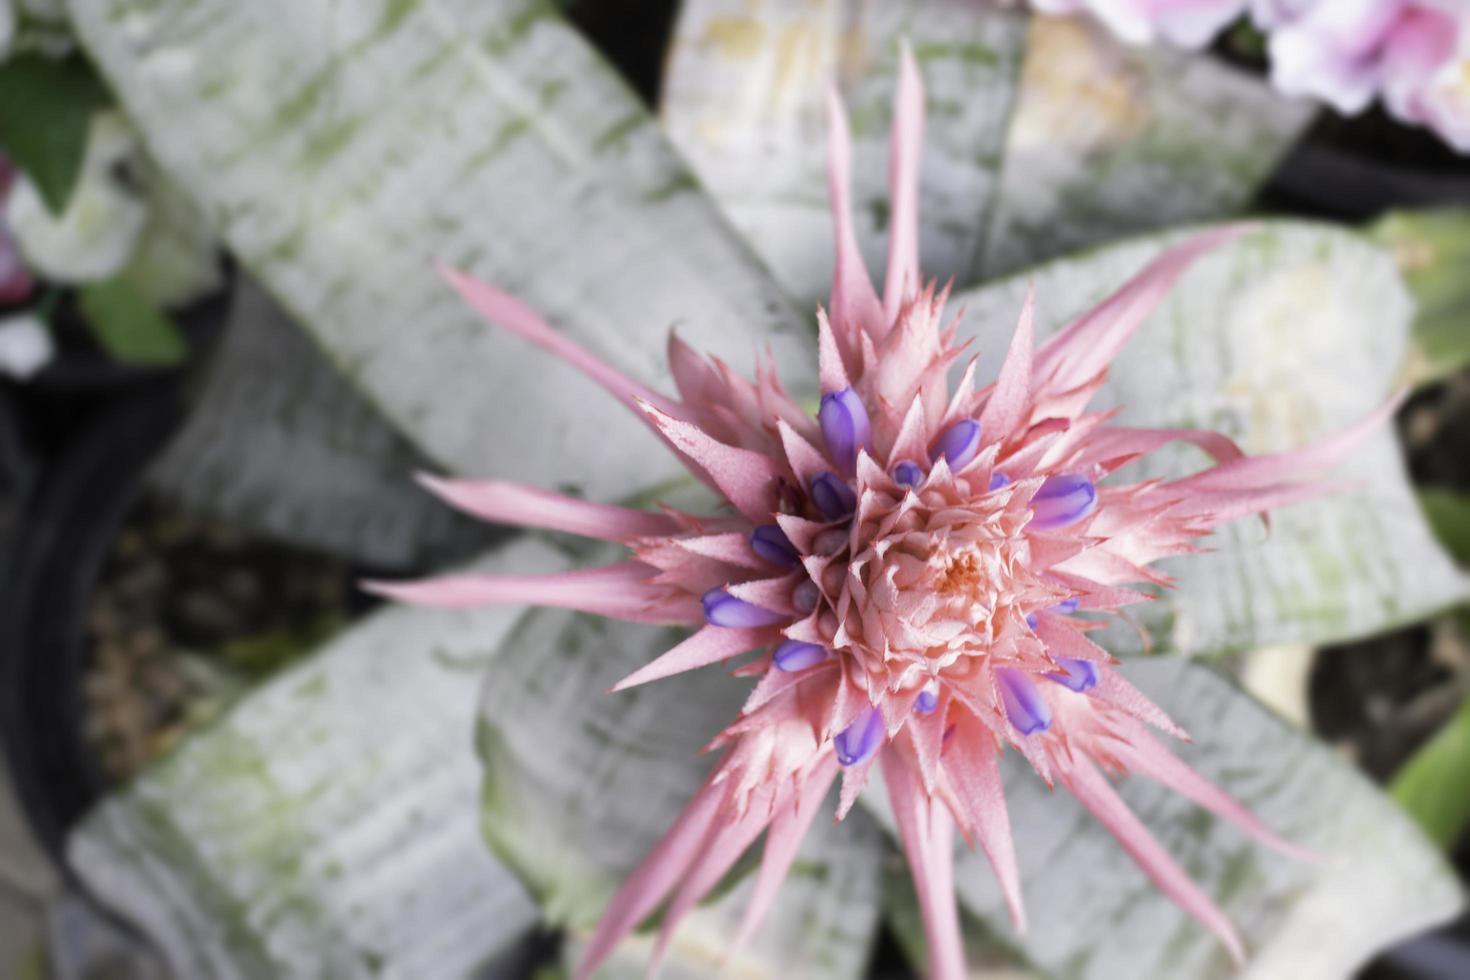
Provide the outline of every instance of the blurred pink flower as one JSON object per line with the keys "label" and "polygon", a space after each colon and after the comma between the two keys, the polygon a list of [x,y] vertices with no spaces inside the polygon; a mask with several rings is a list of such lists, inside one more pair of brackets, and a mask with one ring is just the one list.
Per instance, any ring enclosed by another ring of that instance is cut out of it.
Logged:
{"label": "blurred pink flower", "polygon": [[1384,100],[1390,112],[1403,121],[1425,125],[1461,153],[1470,153],[1470,2],[1440,8],[1426,5],[1408,11],[1384,57]]}
{"label": "blurred pink flower", "polygon": [[[1064,785],[1100,820],[1159,887],[1216,934],[1238,960],[1244,951],[1228,920],[1124,805],[1106,774],[1131,771],[1157,780],[1281,850],[1292,850],[1235,801],[1179,761],[1149,729],[1182,736],[1176,725],[1113,669],[1114,658],[1088,638],[1104,615],[1150,597],[1138,583],[1169,584],[1149,563],[1188,552],[1218,523],[1323,493],[1318,477],[1382,420],[1382,413],[1332,440],[1301,451],[1250,458],[1217,432],[1115,426],[1115,410],[1087,411],[1116,354],[1191,263],[1241,229],[1204,233],[1163,254],[1117,292],[1036,347],[1029,296],[996,382],[976,390],[974,359],[950,386],[964,347],[942,315],[947,292],[919,278],[917,216],[923,96],[917,69],[905,51],[891,149],[892,236],[881,298],[865,270],[850,217],[848,130],[836,96],[830,98],[830,186],[838,250],[830,313],[818,310],[821,406],[814,419],[790,398],[767,360],[751,382],[671,338],[668,351],[679,398],[654,392],[590,355],[509,295],[454,271],[447,277],[483,316],[571,363],[637,413],[732,510],[712,516],[634,510],[572,499],[513,483],[425,478],[426,484],[453,505],[487,520],[552,529],[623,543],[633,554],[615,565],[552,575],[462,576],[367,586],[388,597],[444,607],[530,602],[641,622],[698,626],[693,635],[617,684],[619,690],[758,651],[736,674],[759,679],[740,715],[713,743],[725,754],[687,808],[613,899],[588,947],[580,976],[596,968],[628,933],[664,905],[658,956],[684,914],[712,889],[764,831],[767,839],[748,910],[732,945],[743,943],[765,916],[807,830],[840,772],[839,819],[851,809],[873,766],[880,766],[922,906],[934,977],[962,977],[963,955],[952,881],[954,831],[985,850],[1019,928],[1024,924],[1020,881],[997,762],[1006,745],[1015,748],[1047,782]],[[1176,440],[1211,454],[1216,465],[1174,481],[1103,482],[1122,465]]]}
{"label": "blurred pink flower", "polygon": [[0,305],[6,305],[20,302],[29,296],[35,285],[34,280],[26,268],[5,220],[5,206],[16,176],[16,170],[5,157],[0,156]]}
{"label": "blurred pink flower", "polygon": [[1381,93],[1393,113],[1410,122],[1422,123],[1431,121],[1421,102],[1427,86],[1455,59],[1466,10],[1454,0],[1319,0],[1282,6],[1278,1],[1272,14],[1257,13],[1272,30],[1270,44],[1273,83],[1286,94],[1318,97],[1347,115],[1360,112]]}
{"label": "blurred pink flower", "polygon": [[1257,26],[1268,34],[1272,81],[1285,95],[1319,98],[1343,114],[1357,114],[1380,96],[1391,114],[1407,123],[1428,126],[1458,151],[1470,153],[1470,0],[1030,0],[1036,9],[1055,15],[1087,11],[1127,43],[1142,44],[1164,41],[1191,48],[1201,48],[1248,9]]}

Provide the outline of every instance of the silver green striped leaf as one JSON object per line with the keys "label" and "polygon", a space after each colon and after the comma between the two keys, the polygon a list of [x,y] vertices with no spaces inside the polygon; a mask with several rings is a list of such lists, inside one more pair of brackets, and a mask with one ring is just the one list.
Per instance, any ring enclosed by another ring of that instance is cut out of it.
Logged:
{"label": "silver green striped leaf", "polygon": [[809,326],[726,223],[635,96],[544,0],[67,0],[75,28],[164,168],[202,207],[231,249],[407,437],[432,459],[457,472],[503,475],[610,499],[662,481],[678,468],[638,424],[570,368],[479,321],[436,276],[436,261],[465,268],[519,296],[591,350],[648,383],[665,381],[663,338],[675,324],[692,344],[748,365],[754,341],[770,342],[793,379],[812,377]]}
{"label": "silver green striped leaf", "polygon": [[660,111],[666,129],[731,218],[794,297],[806,303],[826,302],[834,255],[826,179],[825,93],[835,80],[848,107],[853,137],[853,198],[858,239],[872,269],[883,269],[889,210],[887,183],[889,133],[901,38],[909,41],[925,79],[928,119],[921,185],[921,250],[925,275],[964,284],[975,280],[1022,54],[1027,19],[1019,12],[969,0],[892,0],[878,5],[857,0],[754,7],[736,0],[683,0],[671,48]]}
{"label": "silver green striped leaf", "polygon": [[[1272,221],[1199,261],[1116,359],[1098,407],[1121,406],[1120,424],[1213,429],[1235,438],[1250,454],[1292,448],[1336,432],[1371,413],[1393,395],[1405,356],[1412,306],[1391,256],[1362,237],[1323,225]],[[1386,425],[1333,474],[1347,486],[1325,497],[1273,513],[1269,531],[1258,521],[1236,521],[1205,541],[1211,552],[1165,560],[1158,567],[1178,579],[1178,587],[1134,611],[1162,650],[1211,655],[1285,643],[1325,643],[1376,632],[1423,618],[1470,596],[1470,580],[1454,566],[1428,528],[1412,491],[1391,426]],[[1055,262],[955,298],[968,308],[964,323],[978,334],[982,379],[994,376],[1029,282],[1036,282],[1039,335],[1050,332],[1103,298],[1179,235],[1135,240]],[[1141,476],[1181,475],[1208,462],[1198,451],[1185,447],[1152,455],[1131,470]],[[1120,655],[1140,651],[1137,631],[1123,625],[1104,634],[1109,648]]]}
{"label": "silver green striped leaf", "polygon": [[[192,737],[92,813],[70,840],[71,863],[90,891],[159,946],[175,976],[212,980],[276,977],[464,977],[501,953],[537,922],[540,914],[515,877],[486,850],[475,816],[481,773],[473,753],[475,690],[489,663],[500,654],[525,612],[516,608],[464,612],[389,607],[350,629],[307,660],[248,695],[217,723]],[[555,571],[567,566],[567,556],[526,538],[483,561],[485,571]]]}
{"label": "silver green striped leaf", "polygon": [[[699,750],[737,715],[749,685],[712,668],[617,693],[607,693],[613,684],[675,643],[679,633],[544,610],[528,617],[485,682],[480,710],[479,747],[485,770],[481,825],[496,854],[519,874],[551,922],[582,936],[591,930],[618,885],[662,836],[702,782],[712,760]],[[863,815],[835,828],[819,817],[765,925],[746,948],[730,957],[727,945],[743,911],[751,881],[730,881],[730,889],[682,923],[670,949],[671,977],[708,977],[728,955],[730,975],[756,977],[860,978],[879,913],[881,835]],[[610,977],[642,973],[652,940],[634,938],[607,968]]]}
{"label": "silver green striped leaf", "polygon": [[[1235,795],[1282,835],[1322,857],[1315,863],[1280,856],[1160,786],[1135,777],[1122,779],[1119,792],[1177,861],[1222,906],[1246,942],[1249,960],[1241,974],[1215,939],[1155,889],[1106,831],[1068,793],[1050,790],[1013,754],[1006,755],[1006,787],[1029,922],[1026,936],[1016,936],[989,868],[979,852],[962,851],[955,877],[974,955],[1044,975],[1089,980],[1123,976],[1140,978],[1337,978],[1349,975],[1383,946],[1453,917],[1465,902],[1459,883],[1438,849],[1391,800],[1330,749],[1278,719],[1208,667],[1169,657],[1127,664],[1124,672],[1194,737],[1194,744],[1174,746],[1185,761]],[[901,899],[893,919],[911,931],[913,918]],[[888,820],[881,795],[865,794],[882,820]]]}
{"label": "silver green striped leaf", "polygon": [[986,279],[1127,235],[1232,215],[1244,209],[1313,116],[1310,105],[1283,97],[1266,83],[1207,55],[1160,46],[1128,47],[1087,17],[1032,17],[1018,94],[1005,145],[995,211],[984,245],[981,267]]}
{"label": "silver green striped leaf", "polygon": [[429,465],[332,366],[318,348],[255,283],[245,278],[235,289],[227,329],[182,428],[147,474],[151,489],[181,505],[296,544],[321,549],[379,568],[421,568],[432,562],[483,550],[494,533],[488,526],[460,518],[415,484],[411,475]]}

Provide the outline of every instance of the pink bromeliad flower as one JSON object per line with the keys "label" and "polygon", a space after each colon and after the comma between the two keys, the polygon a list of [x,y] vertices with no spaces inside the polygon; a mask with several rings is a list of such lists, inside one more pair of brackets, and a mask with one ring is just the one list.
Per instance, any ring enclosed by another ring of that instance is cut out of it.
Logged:
{"label": "pink bromeliad flower", "polygon": [[[507,294],[452,271],[447,277],[484,317],[572,363],[639,415],[730,508],[714,516],[642,511],[576,500],[517,484],[426,478],[427,485],[450,503],[486,520],[558,530],[624,544],[632,557],[605,567],[551,575],[451,577],[370,587],[391,598],[444,607],[528,602],[641,622],[698,626],[693,635],[616,685],[619,690],[759,651],[735,673],[758,679],[740,715],[713,743],[724,754],[682,815],[616,894],[592,938],[579,975],[593,971],[628,933],[663,906],[659,956],[677,925],[764,832],[764,852],[736,947],[757,928],[839,773],[838,819],[849,811],[874,766],[881,768],[924,915],[934,977],[963,976],[961,936],[952,885],[955,829],[987,853],[1019,929],[1024,922],[1018,872],[997,759],[1008,746],[1020,752],[1043,779],[1066,787],[1100,820],[1159,887],[1216,933],[1237,959],[1243,947],[1223,913],[1169,856],[1115,793],[1107,774],[1133,772],[1158,780],[1279,849],[1293,850],[1230,797],[1179,761],[1150,730],[1184,734],[1113,669],[1114,660],[1088,637],[1103,615],[1148,598],[1139,583],[1169,583],[1149,563],[1190,551],[1218,523],[1319,494],[1314,477],[1343,457],[1381,415],[1323,444],[1297,452],[1248,458],[1227,438],[1214,432],[1133,428],[1112,424],[1116,412],[1086,410],[1117,352],[1191,263],[1239,229],[1202,234],[1161,256],[1103,303],[1036,348],[1029,297],[996,382],[976,389],[973,360],[951,386],[963,347],[942,317],[946,292],[919,279],[917,210],[924,99],[916,67],[904,54],[891,153],[892,237],[881,299],[865,271],[849,216],[849,138],[841,106],[830,99],[830,186],[838,251],[830,311],[817,313],[822,399],[814,419],[787,394],[769,363],[750,382],[671,337],[669,355],[679,397],[658,394],[600,361]],[[1182,480],[1110,483],[1108,476],[1131,460],[1178,439],[1201,447],[1217,464]]]}

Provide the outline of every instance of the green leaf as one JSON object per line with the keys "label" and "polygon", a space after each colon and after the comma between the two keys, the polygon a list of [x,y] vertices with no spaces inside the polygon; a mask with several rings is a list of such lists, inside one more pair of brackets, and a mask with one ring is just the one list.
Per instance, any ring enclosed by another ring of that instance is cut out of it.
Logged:
{"label": "green leaf", "polygon": [[792,294],[808,306],[826,301],[835,257],[828,200],[824,99],[827,80],[837,80],[848,109],[854,143],[852,191],[856,231],[871,268],[882,270],[888,234],[887,160],[900,39],[909,41],[923,72],[928,120],[921,183],[921,248],[926,276],[967,284],[975,280],[1027,31],[1025,15],[970,0],[892,0],[879,4],[847,0],[821,5],[797,4],[755,8],[734,15],[723,0],[683,0],[672,44],[660,112],[669,134],[732,219]]}
{"label": "green leaf", "polygon": [[481,320],[435,275],[435,262],[460,266],[513,292],[595,353],[649,384],[668,382],[662,351],[671,326],[697,348],[713,350],[748,368],[755,339],[770,340],[793,378],[815,378],[810,318],[798,315],[664,140],[654,119],[610,69],[543,0],[348,0],[328,5],[321,0],[75,0],[70,6],[74,27],[146,138],[152,155],[203,208],[231,248],[402,432],[437,463],[466,474],[513,473],[521,480],[611,500],[670,478],[680,467],[639,422],[570,367]]}
{"label": "green leaf", "polygon": [[[584,934],[594,925],[618,884],[657,842],[700,785],[711,761],[698,750],[737,715],[749,685],[715,670],[695,672],[615,694],[606,693],[614,683],[679,640],[678,633],[553,611],[533,612],[506,645],[515,654],[500,659],[483,689],[478,743],[485,770],[481,825],[496,854],[520,875],[550,921]],[[880,839],[869,821],[860,818],[811,832],[763,930],[729,965],[730,975],[818,978],[860,977],[878,915]],[[708,976],[714,969],[748,898],[748,880],[682,923],[672,946],[675,975]],[[643,969],[650,943],[634,940],[610,968],[613,977]]]}
{"label": "green leaf", "polygon": [[152,307],[137,285],[124,274],[104,281],[81,285],[78,290],[80,308],[99,344],[114,358],[124,363],[153,366],[170,366],[182,363],[188,357],[188,347],[175,323]]}
{"label": "green leaf", "polygon": [[[512,875],[489,855],[476,825],[480,772],[472,751],[476,684],[525,613],[506,608],[464,612],[394,607],[377,612],[255,691],[95,810],[70,839],[71,864],[93,894],[140,929],[164,953],[173,976],[217,980],[261,977],[468,976],[535,925],[538,913]],[[483,572],[552,572],[566,568],[567,556],[524,539],[478,563]]]}
{"label": "green leaf", "polygon": [[1447,849],[1452,847],[1470,825],[1470,699],[1466,699],[1457,712],[1394,776],[1390,793],[1435,842]]}
{"label": "green leaf", "polygon": [[92,113],[111,103],[109,94],[83,57],[55,60],[36,54],[21,54],[0,63],[0,148],[36,185],[49,209],[57,216],[64,212],[81,169]]}
{"label": "green leaf", "polygon": [[1436,488],[1421,488],[1418,492],[1419,501],[1430,526],[1440,541],[1461,566],[1470,566],[1470,494]]}
{"label": "green leaf", "polygon": [[[1250,454],[1294,448],[1341,430],[1381,406],[1394,391],[1407,341],[1412,307],[1390,255],[1355,234],[1305,222],[1270,222],[1199,261],[1117,357],[1097,405],[1122,407],[1121,424],[1213,429],[1232,437]],[[1211,655],[1290,643],[1320,644],[1357,637],[1415,621],[1465,600],[1470,586],[1426,527],[1391,427],[1386,425],[1332,474],[1339,487],[1323,498],[1273,512],[1269,531],[1256,521],[1234,521],[1203,542],[1212,551],[1165,560],[1157,567],[1178,579],[1178,587],[1134,611],[1162,650]],[[994,377],[1030,281],[1036,281],[1038,334],[1048,334],[1107,295],[1173,240],[1177,234],[1139,239],[1056,262],[954,298],[968,310],[963,325],[979,330],[980,378]],[[1179,475],[1202,467],[1206,458],[1188,446],[1151,455],[1129,469],[1142,478]],[[1103,634],[1106,645],[1120,655],[1142,651],[1134,628],[1115,624]]]}
{"label": "green leaf", "polygon": [[[1416,826],[1360,773],[1310,736],[1284,723],[1206,666],[1158,658],[1127,664],[1124,673],[1194,736],[1193,744],[1173,746],[1186,762],[1236,796],[1284,837],[1323,856],[1319,863],[1280,856],[1163,787],[1132,777],[1123,779],[1119,792],[1175,859],[1224,909],[1246,940],[1251,977],[1345,977],[1384,945],[1452,917],[1464,903],[1454,872]],[[1006,790],[1029,922],[1025,937],[1015,935],[989,867],[978,851],[962,850],[955,878],[963,910],[978,922],[973,937],[989,955],[1007,961],[1016,958],[1044,975],[1077,978],[1224,978],[1237,973],[1219,942],[1159,892],[1104,829],[1067,793],[1051,790],[1012,752],[1005,759]],[[864,796],[881,815],[886,805],[877,791]]]}
{"label": "green leaf", "polygon": [[1282,97],[1265,82],[1209,57],[1164,46],[1137,47],[1124,44],[1093,19],[1080,17],[1033,17],[1017,101],[1006,140],[995,214],[990,224],[981,265],[987,278],[1122,236],[1232,215],[1245,207],[1313,117],[1311,105]]}
{"label": "green leaf", "polygon": [[1378,221],[1369,231],[1373,238],[1391,249],[1418,305],[1414,334],[1414,353],[1406,371],[1408,384],[1420,385],[1442,379],[1470,365],[1470,284],[1464,271],[1470,260],[1470,209],[1445,209],[1439,210],[1393,212]]}

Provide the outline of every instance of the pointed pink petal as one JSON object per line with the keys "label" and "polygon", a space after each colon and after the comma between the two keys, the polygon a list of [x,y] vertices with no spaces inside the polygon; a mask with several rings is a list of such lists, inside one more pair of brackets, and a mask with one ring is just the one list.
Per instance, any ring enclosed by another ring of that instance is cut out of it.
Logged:
{"label": "pointed pink petal", "polygon": [[1171,489],[1208,490],[1228,490],[1252,488],[1293,479],[1304,479],[1337,465],[1374,433],[1392,416],[1408,394],[1401,391],[1360,421],[1330,437],[1296,450],[1257,455],[1234,460],[1166,485]]}
{"label": "pointed pink petal", "polygon": [[445,478],[419,473],[418,481],[443,500],[460,510],[484,520],[512,525],[544,528],[609,541],[625,541],[636,537],[673,534],[680,530],[679,522],[670,515],[582,501],[537,488],[503,481],[480,481]]}
{"label": "pointed pink petal", "polygon": [[479,281],[459,270],[441,266],[441,274],[480,315],[578,368],[591,379],[636,412],[636,401],[641,399],[672,413],[678,409],[670,400],[623,374],[552,327],[528,306],[498,288]]}
{"label": "pointed pink petal", "polygon": [[883,323],[883,312],[864,262],[852,223],[850,194],[851,142],[845,111],[835,87],[829,87],[827,96],[828,148],[828,183],[830,203],[833,213],[836,254],[831,300],[831,318],[835,339],[849,368],[861,364],[861,343],[868,331],[880,329]]}
{"label": "pointed pink petal", "polygon": [[723,387],[715,370],[700,354],[683,341],[671,329],[667,345],[667,359],[676,385],[685,404],[693,405],[719,402]]}
{"label": "pointed pink petal", "polygon": [[1315,854],[1280,837],[1253,813],[1223,790],[1192,769],[1140,726],[1122,744],[1112,748],[1118,759],[1128,771],[1144,775],[1168,787],[1222,818],[1234,823],[1263,843],[1298,860],[1316,860]]}
{"label": "pointed pink petal", "polygon": [[1061,618],[1043,614],[1038,616],[1034,632],[1045,645],[1048,653],[1054,657],[1077,659],[1106,664],[1113,660],[1107,651],[1090,640],[1075,626]]}
{"label": "pointed pink petal", "polygon": [[925,407],[921,396],[916,396],[909,405],[890,453],[890,459],[896,462],[904,460],[914,462],[922,468],[926,465],[930,440],[927,428]]}
{"label": "pointed pink petal", "polygon": [[616,692],[686,671],[706,666],[772,643],[779,639],[779,633],[773,627],[720,627],[706,624],[702,628],[656,659],[618,682],[611,690]]}
{"label": "pointed pink petal", "polygon": [[1111,296],[1048,340],[1037,352],[1035,370],[1047,390],[1054,393],[1079,386],[1106,369],[1128,338],[1157,308],[1179,277],[1201,256],[1248,230],[1248,226],[1236,225],[1220,228],[1194,236],[1163,253]]}
{"label": "pointed pink petal", "polygon": [[797,584],[806,576],[798,570],[784,575],[728,585],[727,591],[733,596],[744,601],[769,609],[795,616],[799,615],[792,605],[792,593]]}
{"label": "pointed pink petal", "polygon": [[689,625],[702,621],[702,611],[697,598],[650,585],[647,580],[654,570],[640,562],[628,561],[605,567],[542,575],[455,575],[418,581],[398,582],[364,581],[361,586],[370,593],[412,604],[449,608],[526,604],[570,609],[629,621]]}
{"label": "pointed pink petal", "polygon": [[746,943],[764,921],[795,858],[798,850],[815,817],[820,811],[837,771],[836,759],[827,755],[777,814],[769,829],[756,882],[739,927],[726,955],[728,959]]}
{"label": "pointed pink petal", "polygon": [[929,956],[929,974],[932,980],[963,980],[966,975],[963,946],[953,880],[953,823],[948,810],[925,795],[907,764],[897,752],[885,748],[881,754],[882,769],[923,917]]}
{"label": "pointed pink petal", "polygon": [[[811,667],[799,671],[789,672],[777,669],[766,669],[760,680],[752,690],[742,710],[742,716],[748,715],[762,707],[791,688],[806,682],[816,675],[838,669],[838,661],[834,658],[830,658]],[[811,639],[804,642],[816,642]]]}
{"label": "pointed pink petal", "polygon": [[1272,511],[1297,503],[1354,489],[1352,481],[1319,480],[1277,486],[1210,492],[1193,492],[1183,501],[1169,509],[1170,516],[1187,516],[1191,519],[1201,519],[1211,524],[1222,523],[1242,517],[1254,515]]}
{"label": "pointed pink petal", "polygon": [[1026,921],[1018,866],[999,766],[999,753],[993,737],[978,720],[958,712],[955,745],[964,749],[941,755],[940,765],[956,800],[963,808],[963,817],[972,828],[978,842],[993,868],[1017,931],[1025,932]]}
{"label": "pointed pink petal", "polygon": [[1238,965],[1244,965],[1244,948],[1232,925],[1223,912],[1187,875],[1152,836],[1146,827],[1131,811],[1102,774],[1086,760],[1076,758],[1074,764],[1058,773],[1064,784],[1116,839],[1155,884],[1188,913],[1217,935]]}
{"label": "pointed pink petal", "polygon": [[727,788],[707,780],[659,843],[627,878],[609,903],[576,971],[576,980],[587,980],[623,939],[661,903],[696,857],[708,831],[727,795]]}
{"label": "pointed pink petal", "polygon": [[905,40],[901,47],[901,66],[890,141],[889,180],[891,216],[889,253],[884,285],[883,306],[885,325],[893,322],[904,302],[918,291],[920,278],[918,244],[920,159],[924,132],[925,98],[923,84],[909,44]]}
{"label": "pointed pink petal", "polygon": [[981,415],[982,437],[988,442],[1006,441],[1015,435],[1029,416],[1035,311],[1035,284],[1033,279],[1028,285],[1027,295],[1004,362],[994,389],[989,398]]}
{"label": "pointed pink petal", "polygon": [[749,533],[739,531],[673,539],[672,544],[681,550],[740,568],[769,572],[772,566],[754,553],[749,544]]}
{"label": "pointed pink petal", "polygon": [[1123,462],[1154,451],[1170,443],[1178,441],[1188,442],[1205,451],[1219,464],[1243,458],[1244,454],[1235,442],[1222,434],[1207,430],[1157,429],[1106,426],[1089,434],[1080,453],[1070,459],[1068,465],[1084,470],[1095,464],[1110,464],[1111,469]]}
{"label": "pointed pink petal", "polygon": [[644,403],[644,409],[657,429],[678,449],[687,455],[708,473],[726,499],[744,516],[756,524],[767,523],[775,509],[775,481],[781,474],[769,457],[753,451],[739,448],[717,441],[693,424],[674,418],[651,404]]}
{"label": "pointed pink petal", "polygon": [[808,488],[814,478],[824,472],[835,470],[835,465],[821,452],[805,439],[783,420],[777,420],[777,429],[788,465],[803,488]]}
{"label": "pointed pink petal", "polygon": [[648,965],[648,976],[655,976],[678,925],[687,913],[719,883],[770,822],[770,792],[758,794],[747,809],[737,816],[720,813],[711,822],[709,831],[665,913]]}
{"label": "pointed pink petal", "polygon": [[876,756],[863,762],[842,768],[842,782],[840,787],[838,805],[833,818],[840,823],[848,815],[868,781],[871,769],[877,760]]}
{"label": "pointed pink petal", "polygon": [[825,310],[819,307],[817,315],[818,323],[819,377],[821,393],[827,394],[843,390],[851,386],[843,359]]}

